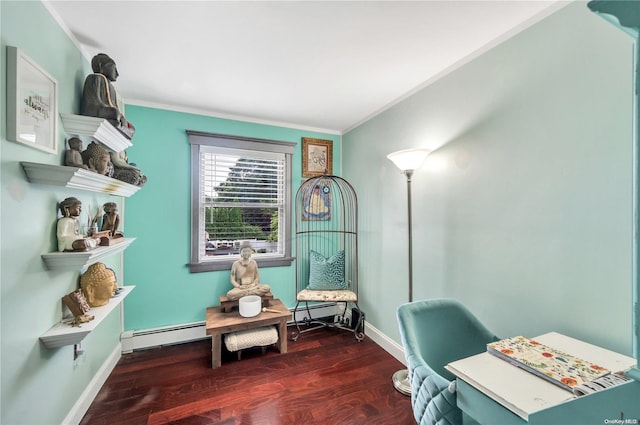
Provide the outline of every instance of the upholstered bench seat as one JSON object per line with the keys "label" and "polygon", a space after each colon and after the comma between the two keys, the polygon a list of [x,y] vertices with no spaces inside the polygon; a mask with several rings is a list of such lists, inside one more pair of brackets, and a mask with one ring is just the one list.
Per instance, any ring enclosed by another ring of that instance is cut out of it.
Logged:
{"label": "upholstered bench seat", "polygon": [[296,299],[303,302],[307,301],[322,302],[357,302],[357,296],[355,292],[347,290],[315,290],[305,289],[297,293]]}
{"label": "upholstered bench seat", "polygon": [[224,335],[224,341],[227,349],[232,352],[238,351],[238,359],[240,359],[240,350],[258,346],[263,347],[274,344],[278,341],[278,332],[275,326],[266,326],[253,329],[233,332]]}

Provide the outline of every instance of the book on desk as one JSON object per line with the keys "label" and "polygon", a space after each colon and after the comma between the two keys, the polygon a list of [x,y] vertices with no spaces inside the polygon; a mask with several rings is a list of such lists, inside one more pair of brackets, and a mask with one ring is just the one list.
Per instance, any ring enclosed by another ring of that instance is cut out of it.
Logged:
{"label": "book on desk", "polygon": [[487,352],[504,360],[517,367],[521,368],[569,391],[573,391],[574,388],[610,374],[611,371],[597,364],[564,352],[552,347],[522,336],[517,336],[487,344]]}

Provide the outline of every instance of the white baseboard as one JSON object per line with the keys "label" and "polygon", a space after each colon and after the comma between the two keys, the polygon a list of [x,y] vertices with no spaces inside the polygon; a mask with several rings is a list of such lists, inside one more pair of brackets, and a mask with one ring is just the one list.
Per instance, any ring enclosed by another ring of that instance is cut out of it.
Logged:
{"label": "white baseboard", "polygon": [[365,332],[368,337],[386,351],[399,361],[406,366],[406,360],[403,348],[402,346],[398,344],[369,323],[370,322],[365,322]]}
{"label": "white baseboard", "polygon": [[181,325],[171,326],[141,330],[127,331],[123,332],[121,337],[122,347],[122,353],[125,354],[138,350],[147,349],[159,346],[179,344],[206,338],[206,325],[203,320],[202,322],[194,322]]}
{"label": "white baseboard", "polygon": [[122,348],[118,344],[99,369],[69,412],[61,424],[66,425],[72,425],[79,424],[91,405],[100,390],[115,367],[121,357]]}

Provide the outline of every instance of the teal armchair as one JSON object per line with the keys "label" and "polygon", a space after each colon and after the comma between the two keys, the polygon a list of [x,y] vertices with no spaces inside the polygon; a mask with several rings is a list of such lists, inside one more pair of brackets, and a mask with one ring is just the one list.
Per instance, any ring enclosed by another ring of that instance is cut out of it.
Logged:
{"label": "teal armchair", "polygon": [[456,404],[455,385],[451,385],[456,378],[444,368],[450,362],[486,351],[486,343],[498,340],[471,312],[458,301],[451,299],[430,299],[407,303],[400,306],[397,311],[397,315],[411,386],[411,403],[416,422],[421,425],[457,425],[462,423],[462,413]]}

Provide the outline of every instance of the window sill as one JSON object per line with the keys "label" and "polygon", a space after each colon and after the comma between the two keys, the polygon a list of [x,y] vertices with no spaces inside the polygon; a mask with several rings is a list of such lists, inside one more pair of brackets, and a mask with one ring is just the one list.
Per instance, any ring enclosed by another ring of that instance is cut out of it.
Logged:
{"label": "window sill", "polygon": [[[236,257],[228,260],[222,260],[187,264],[191,273],[195,273],[226,270],[230,270],[233,263],[239,259]],[[275,258],[269,258],[255,259],[259,268],[275,267],[290,266],[294,259],[293,257],[279,257]]]}

